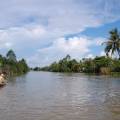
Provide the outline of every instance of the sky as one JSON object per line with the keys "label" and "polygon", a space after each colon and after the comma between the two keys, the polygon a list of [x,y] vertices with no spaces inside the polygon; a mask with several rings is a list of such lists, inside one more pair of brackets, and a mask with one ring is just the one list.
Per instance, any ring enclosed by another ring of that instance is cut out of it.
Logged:
{"label": "sky", "polygon": [[86,57],[86,58],[104,55],[104,47],[100,44],[108,39],[109,39],[109,30],[116,28],[120,29],[120,0],[93,0],[95,1],[89,0],[0,0],[0,54],[5,55],[9,49],[13,49],[16,54],[18,59],[25,58],[30,67],[40,66],[40,67],[48,65],[55,61],[57,61],[62,58],[69,54],[73,58],[78,60]]}

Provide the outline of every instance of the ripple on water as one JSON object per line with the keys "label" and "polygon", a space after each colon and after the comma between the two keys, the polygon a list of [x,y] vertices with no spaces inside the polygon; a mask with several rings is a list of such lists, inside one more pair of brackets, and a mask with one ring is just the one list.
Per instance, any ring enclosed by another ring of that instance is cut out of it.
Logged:
{"label": "ripple on water", "polygon": [[7,86],[1,89],[0,90],[0,120],[68,120],[66,119],[73,120],[119,120],[120,118],[120,79],[118,78],[114,78],[103,76],[89,76],[81,74],[62,74],[58,73],[40,72],[31,72],[27,74],[27,75],[15,78],[10,80]]}

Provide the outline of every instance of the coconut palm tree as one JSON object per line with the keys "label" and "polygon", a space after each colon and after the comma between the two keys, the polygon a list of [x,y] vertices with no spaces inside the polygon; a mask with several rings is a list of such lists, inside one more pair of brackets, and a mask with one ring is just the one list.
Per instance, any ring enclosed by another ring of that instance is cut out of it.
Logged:
{"label": "coconut palm tree", "polygon": [[111,53],[111,57],[116,51],[119,57],[120,60],[120,37],[117,29],[114,29],[110,31],[110,37],[108,41],[103,43],[104,44],[106,45],[105,50],[106,55],[109,56],[109,53]]}

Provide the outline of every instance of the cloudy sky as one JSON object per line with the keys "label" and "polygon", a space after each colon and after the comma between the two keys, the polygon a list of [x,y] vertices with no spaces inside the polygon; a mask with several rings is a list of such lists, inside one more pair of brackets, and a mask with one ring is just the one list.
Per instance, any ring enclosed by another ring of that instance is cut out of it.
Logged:
{"label": "cloudy sky", "polygon": [[91,0],[0,0],[0,54],[5,55],[9,49],[13,49],[17,55],[18,59],[24,57],[27,61],[30,66],[44,66],[49,64],[63,57],[67,54],[70,54],[73,58],[80,59],[84,57],[93,57],[97,55],[104,55],[104,47],[100,43],[104,41],[109,37],[108,31],[115,27],[120,28],[120,0],[94,0],[94,2]]}

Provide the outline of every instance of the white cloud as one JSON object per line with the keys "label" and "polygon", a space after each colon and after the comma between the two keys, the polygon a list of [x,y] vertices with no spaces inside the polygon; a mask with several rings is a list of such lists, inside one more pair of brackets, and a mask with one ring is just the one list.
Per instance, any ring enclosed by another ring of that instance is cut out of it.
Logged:
{"label": "white cloud", "polygon": [[94,58],[94,55],[90,53],[91,54],[88,54],[86,58]]}
{"label": "white cloud", "polygon": [[36,54],[29,58],[28,59],[28,63],[32,66],[36,65],[41,66],[49,65],[51,63],[55,61],[59,61],[58,60],[63,58],[64,57],[68,54],[73,58],[77,59],[78,60],[84,57],[92,57],[93,59],[94,55],[90,53],[92,52],[91,51],[90,47],[94,45],[96,46],[97,44],[97,39],[95,39],[93,40],[87,37],[83,36],[84,37],[73,37],[66,40],[65,38],[60,38],[53,41],[52,45],[49,45],[51,46],[45,48],[39,49],[36,51]]}
{"label": "white cloud", "polygon": [[87,27],[91,27],[100,25],[103,23],[113,21],[119,18],[120,18],[119,13],[120,7],[120,3],[116,0],[106,0],[108,1],[102,0],[97,0],[93,2],[89,0],[40,0],[14,0],[8,1],[10,0],[5,0],[0,2],[0,9],[1,7],[0,16],[0,27],[4,28],[5,27],[9,27],[20,26],[26,24],[32,24],[43,25],[47,26],[49,31],[59,30],[65,33],[68,33],[79,32]]}
{"label": "white cloud", "polygon": [[6,42],[5,45],[7,48],[11,48],[12,47],[12,43],[8,42]]}
{"label": "white cloud", "polygon": [[[45,27],[38,25],[40,26],[34,25],[29,25],[31,26],[17,27],[10,28],[6,30],[0,30],[0,33],[1,49],[5,47],[7,50],[11,48],[18,52],[18,53],[23,55],[21,56],[27,58],[29,65],[33,66],[38,65],[42,66],[47,65],[66,56],[66,54],[70,54],[73,58],[79,59],[83,57],[93,57],[93,55],[91,53],[91,46],[100,46],[101,44],[105,39],[103,38],[99,38],[93,39],[86,36],[76,37],[71,37],[67,39],[64,37],[56,37],[59,36],[59,32],[57,31],[50,33]],[[36,51],[37,49],[37,53]]]}
{"label": "white cloud", "polygon": [[119,10],[120,12],[120,2],[117,0],[98,0],[94,1],[88,0],[0,0],[0,9],[1,7],[0,14],[0,49],[6,48],[7,50],[12,47],[17,53],[19,57],[24,57],[28,58],[30,65],[45,65],[50,63],[55,60],[57,60],[63,57],[67,54],[69,54],[73,57],[78,58],[85,56],[90,56],[91,52],[91,46],[99,46],[105,40],[102,38],[97,38],[92,40],[91,38],[80,36],[82,37],[77,37],[69,38],[67,41],[64,36],[70,34],[79,33],[89,27],[94,27],[99,26],[106,23],[120,19]]}
{"label": "white cloud", "polygon": [[45,42],[41,40],[46,39],[45,36],[46,38],[45,34],[46,36],[46,32],[45,28],[44,28],[40,26],[35,25],[33,26],[17,27],[15,27],[7,29],[0,30],[0,41],[1,43],[0,48],[3,48],[4,46],[5,44],[5,46],[10,48],[11,46],[14,49],[21,49],[27,47],[30,49],[31,46],[36,45],[40,43],[42,46],[42,42],[43,43]]}

